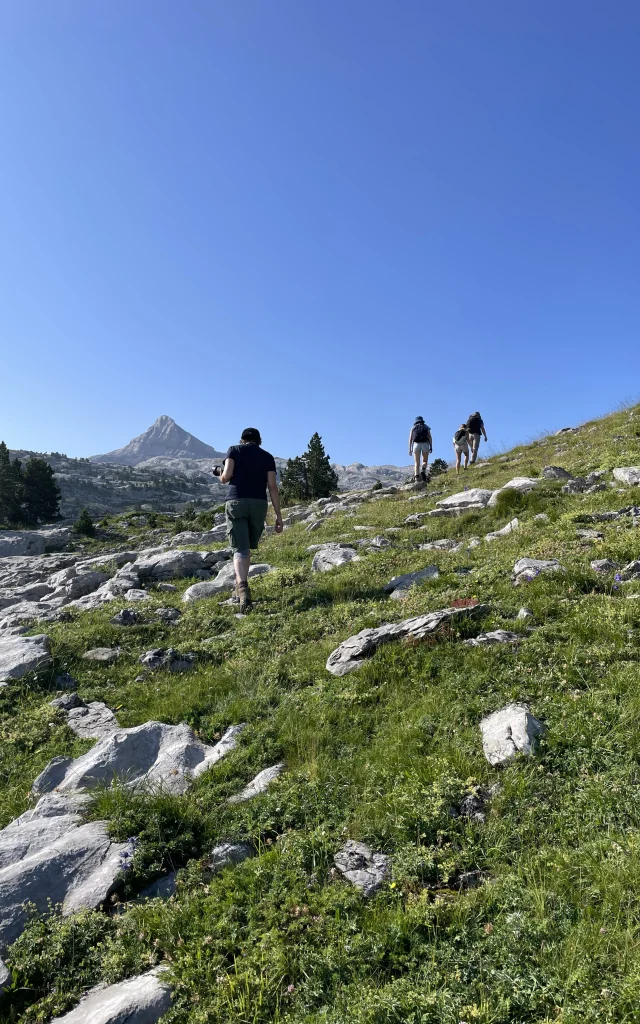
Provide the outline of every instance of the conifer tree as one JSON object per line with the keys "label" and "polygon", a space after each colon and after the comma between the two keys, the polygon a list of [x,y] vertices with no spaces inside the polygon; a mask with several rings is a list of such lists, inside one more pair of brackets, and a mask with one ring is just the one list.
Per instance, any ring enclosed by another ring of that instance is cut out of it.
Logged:
{"label": "conifer tree", "polygon": [[74,526],[74,531],[85,536],[92,537],[95,535],[95,528],[87,508],[83,508]]}
{"label": "conifer tree", "polygon": [[11,461],[8,449],[3,440],[0,444],[0,523],[5,526],[14,526],[19,524],[21,520],[21,510],[20,505],[22,485],[20,464],[18,460]]}
{"label": "conifer tree", "polygon": [[22,493],[23,521],[29,524],[36,524],[48,522],[58,517],[61,494],[58,485],[55,480],[53,468],[43,459],[37,458],[30,458],[26,464],[22,479]]}
{"label": "conifer tree", "polygon": [[316,433],[311,437],[305,457],[307,466],[310,496],[312,498],[327,497],[338,489],[338,478],[330,463],[329,458],[325,451],[320,434]]}
{"label": "conifer tree", "polygon": [[327,497],[338,489],[338,478],[329,461],[329,457],[325,452],[320,435],[316,432],[312,437],[304,454],[289,460],[282,475],[281,484],[282,499],[285,504],[323,497]]}

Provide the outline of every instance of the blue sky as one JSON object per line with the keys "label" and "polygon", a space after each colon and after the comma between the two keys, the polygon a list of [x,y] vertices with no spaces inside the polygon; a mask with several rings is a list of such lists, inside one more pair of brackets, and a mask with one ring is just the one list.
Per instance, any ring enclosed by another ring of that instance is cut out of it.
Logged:
{"label": "blue sky", "polygon": [[10,446],[88,455],[120,447],[164,412],[216,448],[235,441],[243,425],[257,424],[272,452],[292,456],[319,430],[334,461],[405,464],[407,431],[418,412],[433,426],[436,453],[449,459],[451,434],[472,409],[481,408],[492,443],[508,444],[600,414],[640,391],[640,220],[639,203],[640,6],[636,1],[536,0],[433,3],[428,0],[179,0],[6,0],[0,7],[0,331],[3,377],[0,434]]}

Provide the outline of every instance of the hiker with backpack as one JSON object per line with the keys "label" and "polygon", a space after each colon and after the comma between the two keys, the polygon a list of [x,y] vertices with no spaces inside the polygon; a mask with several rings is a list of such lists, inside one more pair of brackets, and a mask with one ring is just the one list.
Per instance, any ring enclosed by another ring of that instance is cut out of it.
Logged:
{"label": "hiker with backpack", "polygon": [[229,485],[225,508],[228,540],[232,549],[236,581],[236,596],[243,614],[251,611],[252,601],[248,581],[251,549],[256,549],[264,529],[267,512],[267,501],[266,492],[268,488],[276,517],[275,532],[280,534],[283,529],[275,461],[272,455],[263,449],[260,432],[255,428],[247,428],[242,432],[240,444],[229,448],[226,454],[224,466],[215,466],[213,472],[222,482]]}
{"label": "hiker with backpack", "polygon": [[462,423],[453,436],[453,442],[456,459],[455,466],[456,474],[459,475],[462,454],[465,459],[464,466],[465,471],[468,467],[469,463],[469,432],[467,424]]}
{"label": "hiker with backpack", "polygon": [[[430,428],[425,422],[422,416],[417,416],[409,436],[409,455],[414,455],[414,480],[426,482],[427,478],[427,471],[429,454],[432,452],[432,438]],[[422,458],[422,470],[421,467],[421,456]]]}
{"label": "hiker with backpack", "polygon": [[480,442],[481,433],[484,437],[485,443],[487,442],[487,437],[484,424],[480,414],[477,410],[469,417],[466,425],[468,429],[471,454],[471,464],[475,463],[477,458]]}

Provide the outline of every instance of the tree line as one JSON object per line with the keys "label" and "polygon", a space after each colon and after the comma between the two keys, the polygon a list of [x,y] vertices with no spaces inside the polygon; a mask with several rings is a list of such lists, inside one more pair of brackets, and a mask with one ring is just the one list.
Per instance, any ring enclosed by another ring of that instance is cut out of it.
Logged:
{"label": "tree line", "polygon": [[7,527],[35,526],[58,518],[61,495],[53,470],[46,460],[39,458],[30,458],[24,465],[16,458],[12,461],[4,440],[0,444],[0,525]]}

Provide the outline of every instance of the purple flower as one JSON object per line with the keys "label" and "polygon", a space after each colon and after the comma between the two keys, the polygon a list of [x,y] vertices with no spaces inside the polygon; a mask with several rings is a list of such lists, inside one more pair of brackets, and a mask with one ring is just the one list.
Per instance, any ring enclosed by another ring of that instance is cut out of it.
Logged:
{"label": "purple flower", "polygon": [[615,581],[621,581],[622,578],[620,572],[616,573],[614,577]]}

